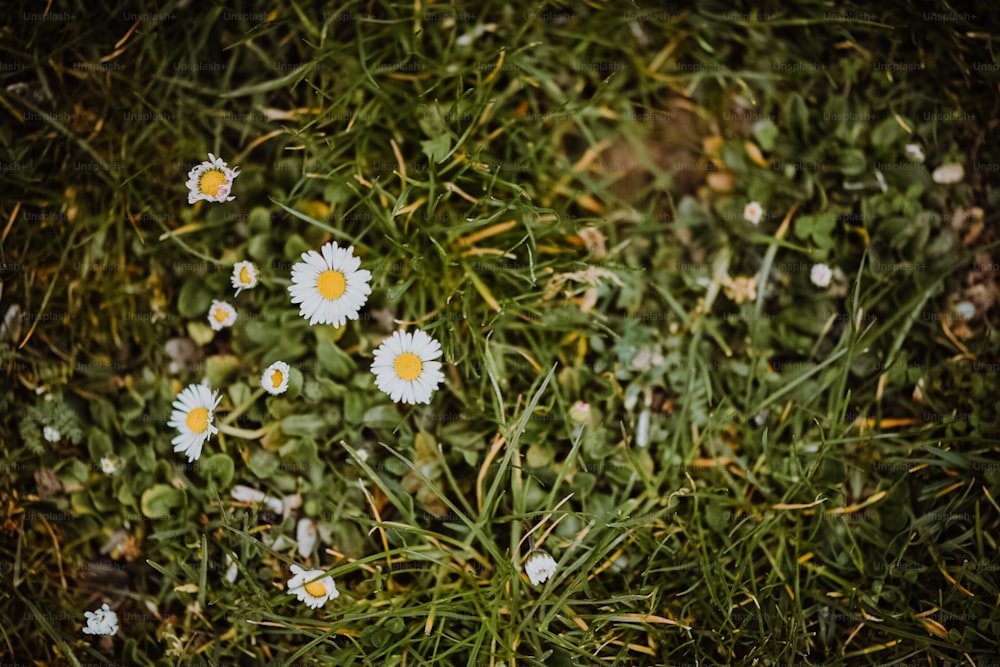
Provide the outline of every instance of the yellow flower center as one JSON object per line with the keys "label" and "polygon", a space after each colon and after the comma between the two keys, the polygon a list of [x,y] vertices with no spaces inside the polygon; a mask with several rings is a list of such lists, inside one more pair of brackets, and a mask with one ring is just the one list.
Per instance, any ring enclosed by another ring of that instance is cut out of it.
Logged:
{"label": "yellow flower center", "polygon": [[199,182],[199,188],[201,192],[212,197],[218,196],[219,188],[225,184],[227,179],[225,173],[219,170],[207,170],[201,176]]}
{"label": "yellow flower center", "polygon": [[322,297],[328,300],[335,300],[342,296],[346,288],[346,281],[343,273],[333,270],[327,270],[320,274],[317,284],[317,287]]}
{"label": "yellow flower center", "polygon": [[274,389],[278,389],[281,385],[283,380],[283,373],[279,370],[273,370],[271,378],[272,384]]}
{"label": "yellow flower center", "polygon": [[250,284],[252,281],[249,269],[246,267],[242,267],[240,271],[239,278],[240,282],[244,284]]}
{"label": "yellow flower center", "polygon": [[305,591],[314,597],[322,597],[327,594],[326,585],[321,581],[314,581],[304,585]]}
{"label": "yellow flower center", "polygon": [[186,423],[190,430],[196,433],[204,433],[208,427],[209,412],[207,408],[199,407],[190,411],[186,418]]}
{"label": "yellow flower center", "polygon": [[227,320],[229,313],[224,309],[218,306],[215,310],[214,316],[217,322],[223,323]]}
{"label": "yellow flower center", "polygon": [[411,381],[420,376],[422,369],[422,363],[419,357],[412,353],[407,352],[399,355],[394,362],[394,367],[396,372],[400,378],[407,381]]}

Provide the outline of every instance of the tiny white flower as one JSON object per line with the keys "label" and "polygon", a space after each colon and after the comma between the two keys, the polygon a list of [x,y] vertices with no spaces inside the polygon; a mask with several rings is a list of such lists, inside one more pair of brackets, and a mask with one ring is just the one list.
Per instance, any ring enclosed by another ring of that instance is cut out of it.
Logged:
{"label": "tiny white flower", "polygon": [[816,287],[825,288],[830,285],[833,273],[829,266],[825,264],[817,264],[812,267],[810,274],[810,280]]}
{"label": "tiny white flower", "polygon": [[294,576],[287,582],[288,594],[297,596],[299,601],[303,602],[312,609],[325,605],[329,600],[339,598],[339,592],[336,587],[333,579],[322,570],[306,570],[296,565],[292,565],[291,570]]}
{"label": "tiny white flower", "polygon": [[311,554],[317,542],[318,537],[317,526],[311,519],[304,517],[298,521],[296,529],[296,539],[298,543],[298,553],[303,558],[308,558]]}
{"label": "tiny white flower", "polygon": [[269,366],[263,373],[261,379],[261,387],[269,393],[273,395],[280,395],[288,389],[290,368],[288,364],[281,361],[277,361]]}
{"label": "tiny white flower", "polygon": [[46,441],[50,442],[55,443],[60,441],[62,437],[61,433],[53,427],[49,426],[45,426],[43,430],[43,436]]}
{"label": "tiny white flower", "polygon": [[100,464],[103,472],[108,475],[116,474],[119,470],[119,463],[117,458],[113,457],[101,457]]}
{"label": "tiny white flower", "polygon": [[209,153],[209,161],[203,162],[195,167],[189,172],[186,186],[189,190],[188,201],[190,205],[199,200],[204,200],[212,202],[223,202],[235,199],[230,193],[234,179],[239,175],[239,167],[229,168],[226,162]]}
{"label": "tiny white flower", "polygon": [[432,394],[444,379],[441,362],[436,361],[442,354],[440,344],[423,331],[418,330],[412,333],[394,332],[392,336],[385,339],[373,353],[374,359],[371,370],[375,377],[376,386],[390,397],[394,402],[412,404],[420,403],[428,404]]}
{"label": "tiny white flower", "polygon": [[590,421],[591,413],[591,408],[590,404],[583,401],[578,401],[569,409],[569,416],[572,421],[579,424],[585,424]]}
{"label": "tiny white flower", "polygon": [[291,275],[292,283],[289,287],[292,304],[299,304],[301,316],[308,319],[310,325],[327,323],[339,328],[348,320],[356,320],[371,291],[369,283],[372,276],[368,270],[359,269],[361,260],[353,254],[354,247],[341,248],[335,241],[322,245],[321,252],[307,251],[301,255],[303,261],[293,265]]}
{"label": "tiny white flower", "polygon": [[925,154],[923,149],[919,144],[913,143],[905,145],[905,156],[911,161],[917,163],[923,163],[925,160]]}
{"label": "tiny white flower", "polygon": [[937,167],[932,174],[932,178],[935,183],[946,185],[952,185],[961,182],[964,178],[964,169],[962,165],[957,163],[949,163]]}
{"label": "tiny white flower", "polygon": [[264,505],[269,510],[279,515],[283,512],[284,506],[281,499],[269,496],[263,492],[244,485],[235,485],[231,490],[231,495],[236,501]]}
{"label": "tiny white flower", "polygon": [[82,630],[85,634],[96,635],[116,635],[119,630],[117,613],[111,610],[106,602],[99,610],[85,612],[85,616],[87,624]]}
{"label": "tiny white flower", "polygon": [[234,265],[231,280],[232,287],[236,290],[236,296],[238,296],[242,290],[248,290],[254,288],[258,283],[258,274],[257,269],[253,263],[248,261],[241,261]]}
{"label": "tiny white flower", "polygon": [[555,559],[545,551],[535,549],[529,553],[524,563],[524,570],[533,585],[538,585],[543,583],[547,580],[555,573],[557,566]]}
{"label": "tiny white flower", "polygon": [[754,225],[759,224],[764,212],[764,211],[760,203],[754,201],[746,204],[744,211],[744,219]]}
{"label": "tiny white flower", "polygon": [[961,301],[955,305],[954,310],[959,316],[966,320],[970,320],[974,318],[976,314],[976,308],[974,304],[969,301]]}
{"label": "tiny white flower", "polygon": [[213,300],[209,310],[208,316],[209,324],[214,331],[219,331],[226,327],[231,327],[235,322],[237,318],[237,312],[233,306],[223,301]]}
{"label": "tiny white flower", "polygon": [[215,409],[222,397],[205,385],[191,384],[182,391],[174,401],[172,415],[168,425],[181,431],[172,441],[174,451],[185,454],[191,463],[200,457],[203,445],[218,429],[213,422]]}

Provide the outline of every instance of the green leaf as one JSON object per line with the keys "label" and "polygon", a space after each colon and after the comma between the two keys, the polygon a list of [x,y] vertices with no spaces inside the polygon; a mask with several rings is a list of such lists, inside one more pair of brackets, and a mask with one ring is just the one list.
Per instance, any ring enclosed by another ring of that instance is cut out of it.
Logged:
{"label": "green leaf", "polygon": [[401,418],[396,408],[392,405],[377,405],[365,411],[363,417],[363,423],[367,426],[374,429],[391,429],[396,427],[400,423]]}
{"label": "green leaf", "polygon": [[763,120],[755,123],[753,127],[753,135],[763,151],[773,151],[775,146],[775,141],[779,134],[779,129],[771,120]]}
{"label": "green leaf", "polygon": [[185,282],[178,296],[177,304],[178,312],[182,317],[192,319],[206,317],[213,297],[212,293],[207,286],[204,276],[190,275]]}
{"label": "green leaf", "polygon": [[894,117],[890,116],[877,125],[872,132],[871,141],[875,148],[880,149],[892,149],[905,136],[905,132]]}
{"label": "green leaf", "polygon": [[157,484],[143,491],[140,504],[143,515],[149,518],[157,518],[169,516],[172,510],[181,507],[184,501],[184,495],[182,491],[166,484]]}
{"label": "green leaf", "polygon": [[279,460],[277,456],[272,453],[262,449],[254,449],[251,454],[248,462],[252,473],[258,478],[263,480],[269,478],[278,470],[279,464]]}
{"label": "green leaf", "polygon": [[210,387],[215,388],[225,386],[229,380],[240,368],[241,364],[239,358],[234,355],[213,355],[206,358],[205,376],[209,381]]}
{"label": "green leaf", "polygon": [[355,364],[352,358],[344,352],[332,341],[324,337],[318,337],[316,349],[316,354],[320,363],[334,378],[341,379],[345,379],[355,371]]}
{"label": "green leaf", "polygon": [[320,436],[326,432],[329,427],[327,422],[322,416],[315,414],[300,414],[287,416],[281,421],[281,429],[284,434],[291,436]]}
{"label": "green leaf", "polygon": [[838,157],[838,165],[840,172],[846,176],[859,176],[865,172],[867,168],[867,160],[863,152],[857,149],[848,149],[839,152]]}
{"label": "green leaf", "polygon": [[204,459],[199,466],[205,480],[213,482],[219,488],[227,488],[230,484],[234,476],[234,463],[231,457],[224,453],[219,453]]}
{"label": "green leaf", "polygon": [[425,155],[432,161],[436,163],[446,158],[451,148],[451,143],[452,139],[450,134],[444,132],[432,139],[421,141],[421,147]]}

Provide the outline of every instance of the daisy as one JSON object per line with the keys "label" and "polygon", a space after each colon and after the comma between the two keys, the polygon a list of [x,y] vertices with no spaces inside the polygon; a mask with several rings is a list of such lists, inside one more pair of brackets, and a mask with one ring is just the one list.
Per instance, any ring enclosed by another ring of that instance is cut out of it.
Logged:
{"label": "daisy", "polygon": [[759,224],[764,212],[760,203],[754,201],[746,204],[744,211],[744,219],[754,225]]}
{"label": "daisy", "polygon": [[100,461],[101,468],[104,473],[108,475],[116,474],[119,470],[118,458],[113,457],[102,457]]}
{"label": "daisy", "polygon": [[353,254],[354,247],[340,248],[336,242],[330,242],[321,247],[321,253],[312,250],[301,254],[302,261],[292,266],[292,285],[288,288],[292,297],[292,304],[300,304],[300,316],[308,319],[310,325],[321,324],[332,324],[339,328],[348,319],[358,319],[358,311],[366,302],[371,290],[369,283],[372,276],[368,270],[359,270],[360,259]]}
{"label": "daisy", "polygon": [[61,433],[56,428],[49,426],[45,426],[43,430],[43,436],[46,441],[53,443],[59,442],[61,439]]}
{"label": "daisy", "polygon": [[832,270],[825,264],[817,264],[812,267],[810,274],[810,281],[816,286],[822,288],[829,286],[832,276]]}
{"label": "daisy", "polygon": [[173,412],[168,425],[181,431],[172,441],[174,451],[186,454],[190,463],[199,459],[204,443],[219,430],[213,423],[214,411],[222,397],[205,385],[191,384],[180,393],[173,403]]}
{"label": "daisy", "polygon": [[258,274],[257,269],[252,262],[245,261],[234,264],[231,280],[232,287],[236,290],[236,297],[244,289],[248,290],[254,288],[258,282]]}
{"label": "daisy", "polygon": [[393,401],[411,404],[418,403],[428,404],[431,394],[444,379],[441,369],[441,363],[435,360],[442,355],[440,344],[424,332],[418,330],[413,333],[402,333],[398,331],[384,341],[374,352],[374,360],[371,369],[376,378],[375,382],[379,389],[390,396]]}
{"label": "daisy", "polygon": [[119,631],[117,613],[111,610],[106,602],[99,610],[85,612],[87,626],[82,629],[85,634],[96,635],[115,635]]}
{"label": "daisy", "polygon": [[297,595],[299,601],[303,602],[312,609],[325,605],[328,600],[339,598],[339,592],[336,587],[333,578],[325,574],[323,570],[304,570],[296,565],[292,565],[291,570],[294,575],[287,583],[288,594]]}
{"label": "daisy", "polygon": [[232,326],[237,318],[237,313],[234,307],[226,302],[213,300],[208,315],[209,324],[214,331],[220,331],[224,328]]}
{"label": "daisy", "polygon": [[555,559],[545,551],[535,549],[529,553],[524,563],[524,569],[530,580],[533,585],[538,585],[543,583],[547,580],[555,573],[557,566]]}
{"label": "daisy", "polygon": [[233,181],[239,174],[239,167],[230,169],[226,162],[209,153],[209,161],[203,162],[192,169],[188,174],[186,185],[189,189],[188,202],[192,204],[199,200],[218,202],[232,201],[234,197],[229,195]]}
{"label": "daisy", "polygon": [[286,362],[278,361],[269,366],[262,375],[261,380],[261,387],[274,396],[284,393],[288,388],[290,367]]}

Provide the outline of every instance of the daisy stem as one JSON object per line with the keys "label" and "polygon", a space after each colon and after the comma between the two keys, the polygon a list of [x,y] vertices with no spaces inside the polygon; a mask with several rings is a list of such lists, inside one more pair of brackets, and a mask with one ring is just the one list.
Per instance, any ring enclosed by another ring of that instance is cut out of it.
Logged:
{"label": "daisy stem", "polygon": [[262,438],[272,428],[273,424],[266,425],[254,431],[243,429],[236,427],[230,426],[224,423],[220,423],[217,427],[220,432],[235,437],[242,438],[248,440],[256,440]]}
{"label": "daisy stem", "polygon": [[231,423],[249,409],[265,392],[264,388],[260,388],[254,392],[248,400],[228,414],[220,423],[220,427]]}

